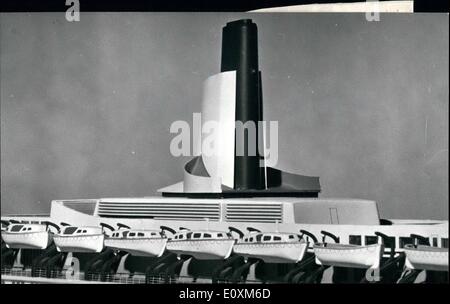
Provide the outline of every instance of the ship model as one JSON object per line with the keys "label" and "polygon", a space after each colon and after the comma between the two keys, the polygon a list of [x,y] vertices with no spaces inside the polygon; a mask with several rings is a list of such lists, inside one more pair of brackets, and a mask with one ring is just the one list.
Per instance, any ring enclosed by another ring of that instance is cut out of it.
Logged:
{"label": "ship model", "polygon": [[253,123],[259,132],[259,122],[263,121],[262,83],[258,62],[257,25],[250,19],[231,21],[224,26],[222,38],[221,71],[205,80],[202,110],[202,121],[217,121],[220,126],[216,140],[219,153],[212,154],[200,153],[184,165],[183,181],[159,190],[161,196],[136,198],[108,198],[52,201],[49,216],[2,216],[1,247],[2,282],[62,282],[110,283],[237,282],[268,283],[275,282],[298,283],[345,282],[377,283],[448,282],[448,221],[432,220],[397,220],[380,218],[375,200],[319,198],[321,189],[319,178],[288,172],[266,165],[265,155],[247,152],[264,142],[264,137],[257,136],[254,143],[238,143],[234,122]]}

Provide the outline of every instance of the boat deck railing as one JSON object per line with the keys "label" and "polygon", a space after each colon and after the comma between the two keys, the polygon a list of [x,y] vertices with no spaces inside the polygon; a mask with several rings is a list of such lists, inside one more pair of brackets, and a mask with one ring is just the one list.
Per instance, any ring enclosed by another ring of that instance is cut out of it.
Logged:
{"label": "boat deck railing", "polygon": [[[207,283],[211,283],[211,278],[194,278],[186,276],[180,276],[168,277],[163,275],[153,276],[137,275],[131,276],[127,273],[106,274],[98,273],[92,273],[86,274],[81,272],[76,274],[72,272],[64,270],[35,269],[9,268],[1,268],[2,283],[68,283],[83,284],[87,283],[100,284],[159,284]],[[227,280],[221,280],[216,283],[226,284],[231,282]],[[243,281],[240,283],[261,283],[258,281]]]}

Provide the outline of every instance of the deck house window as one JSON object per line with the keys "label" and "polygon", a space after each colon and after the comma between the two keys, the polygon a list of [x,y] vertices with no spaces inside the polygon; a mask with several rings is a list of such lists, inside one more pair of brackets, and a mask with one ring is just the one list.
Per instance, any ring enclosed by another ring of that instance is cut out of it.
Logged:
{"label": "deck house window", "polygon": [[349,244],[357,245],[361,245],[362,243],[362,237],[359,235],[349,235]]}
{"label": "deck house window", "polygon": [[448,238],[443,238],[441,239],[442,245],[442,247],[445,248],[449,248],[448,243]]}
{"label": "deck house window", "polygon": [[218,233],[217,236],[218,237],[223,237],[223,234],[222,233]]}
{"label": "deck house window", "polygon": [[130,233],[129,235],[130,237],[134,237],[135,235],[135,233]]}
{"label": "deck house window", "polygon": [[69,227],[65,229],[63,234],[72,234],[79,228],[75,227]]}
{"label": "deck house window", "polygon": [[281,237],[277,236],[274,236],[273,239],[275,241],[281,241]]}
{"label": "deck house window", "polygon": [[400,237],[399,240],[399,247],[404,249],[405,245],[409,244],[413,244],[413,239],[410,237]]}
{"label": "deck house window", "polygon": [[366,236],[365,239],[366,245],[377,244],[378,242],[378,237],[376,236]]}
{"label": "deck house window", "polygon": [[139,238],[140,237],[143,237],[144,235],[144,233],[138,233]]}
{"label": "deck house window", "polygon": [[433,237],[432,239],[432,243],[434,247],[438,247],[438,238],[437,237]]}
{"label": "deck house window", "polygon": [[263,241],[270,241],[271,239],[271,237],[269,236],[264,236],[263,239]]}
{"label": "deck house window", "polygon": [[204,238],[211,238],[211,234],[205,233],[204,232],[204,236],[203,234]]}
{"label": "deck house window", "polygon": [[21,230],[23,226],[24,225],[17,225],[13,226],[10,230],[12,232],[17,232]]}
{"label": "deck house window", "polygon": [[260,234],[256,236],[256,241],[259,242],[261,241],[262,235]]}
{"label": "deck house window", "polygon": [[193,236],[193,238],[200,238],[201,234],[202,233],[194,233]]}

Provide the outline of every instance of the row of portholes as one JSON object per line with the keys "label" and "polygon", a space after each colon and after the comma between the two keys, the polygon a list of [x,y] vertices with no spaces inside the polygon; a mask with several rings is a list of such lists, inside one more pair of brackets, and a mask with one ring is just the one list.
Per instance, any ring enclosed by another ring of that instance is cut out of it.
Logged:
{"label": "row of portholes", "polygon": [[54,238],[58,238],[59,241],[64,242],[69,242],[75,240],[79,241],[86,240],[95,240],[101,238],[103,238],[103,235],[94,235],[90,236],[79,236],[61,237],[56,237]]}
{"label": "row of portholes", "polygon": [[255,244],[243,243],[239,243],[238,245],[243,247],[252,248],[279,248],[281,244],[283,246],[281,247],[290,248],[297,248],[302,246],[306,244],[307,243],[289,243],[285,242],[287,243],[261,243]]}
{"label": "row of portholes", "polygon": [[210,245],[217,244],[221,244],[225,241],[230,241],[230,239],[226,239],[224,240],[207,240],[189,241],[184,240],[169,242],[174,245],[176,245],[175,244],[180,246],[189,245],[197,245],[199,244],[198,241],[202,241],[201,245],[202,244],[212,244]]}

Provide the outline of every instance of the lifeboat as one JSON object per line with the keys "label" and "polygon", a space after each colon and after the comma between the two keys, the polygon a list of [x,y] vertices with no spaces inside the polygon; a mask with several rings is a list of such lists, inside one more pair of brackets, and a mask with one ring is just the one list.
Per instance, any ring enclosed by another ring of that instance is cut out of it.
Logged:
{"label": "lifeboat", "polygon": [[302,237],[294,233],[275,232],[271,233],[265,232],[263,233],[255,229],[245,236],[240,238],[235,245],[233,249],[233,252],[245,258],[256,258],[268,263],[296,263],[302,260],[308,247],[308,243],[304,241]]}
{"label": "lifeboat", "polygon": [[15,249],[45,249],[51,244],[52,240],[52,234],[49,230],[47,224],[29,224],[15,223],[10,225],[0,232],[3,240],[8,248]]}
{"label": "lifeboat", "polygon": [[406,256],[405,265],[407,268],[414,269],[426,270],[439,271],[448,271],[448,248],[433,247],[424,245],[416,245],[409,244],[404,246],[404,251]]}
{"label": "lifeboat", "polygon": [[199,260],[220,259],[225,259],[229,257],[232,251],[236,240],[229,233],[221,231],[199,230],[195,231],[183,230],[174,234],[172,238],[168,240],[166,249],[178,255],[189,255]]}
{"label": "lifeboat", "polygon": [[163,230],[160,231],[156,230],[136,230],[122,224],[118,224],[119,229],[112,232],[110,236],[105,236],[105,246],[110,248],[127,252],[134,256],[159,257],[164,253],[168,239]]}
{"label": "lifeboat", "polygon": [[316,264],[322,265],[357,268],[370,268],[374,269],[379,267],[381,257],[383,253],[384,247],[382,244],[376,244],[364,246],[342,244],[318,243],[313,246],[314,252],[316,256]]}
{"label": "lifeboat", "polygon": [[373,244],[364,246],[347,244],[338,244],[339,238],[335,237],[331,233],[322,231],[325,240],[325,236],[331,236],[337,243],[327,243],[323,242],[314,244],[313,248],[317,264],[331,266],[357,268],[370,268],[372,269],[379,268],[381,259],[384,252],[384,244]]}
{"label": "lifeboat", "polygon": [[102,227],[88,226],[66,226],[61,228],[60,232],[56,233],[53,238],[58,251],[61,252],[101,252],[104,247],[104,241],[105,235]]}

